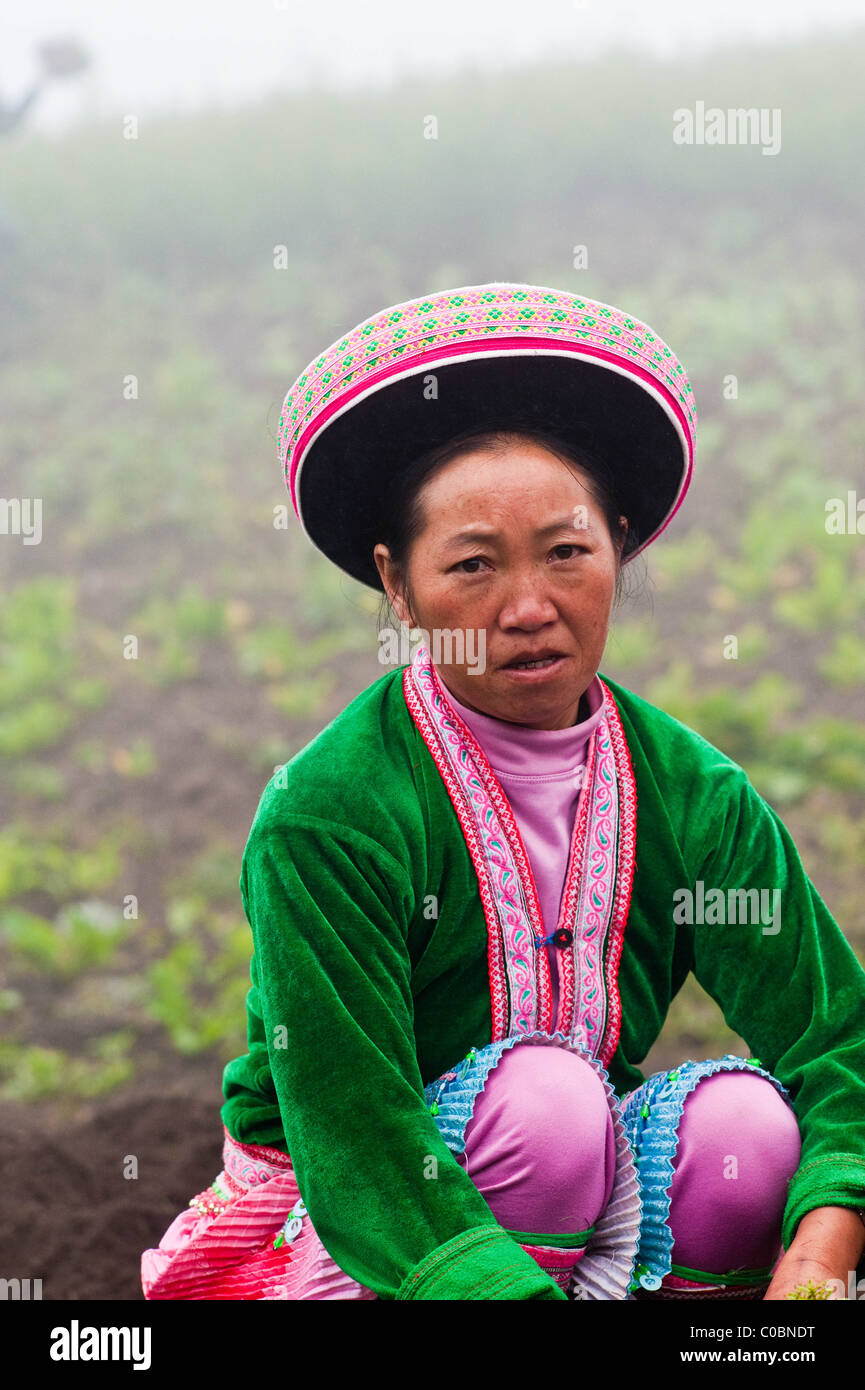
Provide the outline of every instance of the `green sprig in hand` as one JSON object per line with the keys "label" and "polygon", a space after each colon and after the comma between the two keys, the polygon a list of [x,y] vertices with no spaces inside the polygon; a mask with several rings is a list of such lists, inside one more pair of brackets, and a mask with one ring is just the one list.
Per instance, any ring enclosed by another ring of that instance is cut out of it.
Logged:
{"label": "green sprig in hand", "polygon": [[806,1283],[799,1284],[792,1291],[785,1293],[784,1298],[791,1300],[825,1300],[834,1298],[828,1281],[824,1281],[817,1284],[810,1278]]}

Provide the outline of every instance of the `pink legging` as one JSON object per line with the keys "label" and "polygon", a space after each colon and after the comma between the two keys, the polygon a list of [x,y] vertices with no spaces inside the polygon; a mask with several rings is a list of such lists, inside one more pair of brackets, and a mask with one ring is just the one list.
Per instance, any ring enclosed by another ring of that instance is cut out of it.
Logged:
{"label": "pink legging", "polygon": [[[579,1056],[556,1047],[515,1046],[504,1052],[477,1097],[465,1133],[465,1154],[459,1159],[505,1229],[542,1234],[573,1234],[594,1224],[606,1207],[613,1189],[615,1162],[613,1122],[598,1073]],[[720,1273],[773,1266],[781,1252],[781,1226],[788,1184],[799,1163],[801,1138],[792,1109],[769,1081],[755,1073],[723,1071],[701,1079],[685,1099],[678,1131],[668,1224],[674,1239],[672,1263],[696,1270]]]}

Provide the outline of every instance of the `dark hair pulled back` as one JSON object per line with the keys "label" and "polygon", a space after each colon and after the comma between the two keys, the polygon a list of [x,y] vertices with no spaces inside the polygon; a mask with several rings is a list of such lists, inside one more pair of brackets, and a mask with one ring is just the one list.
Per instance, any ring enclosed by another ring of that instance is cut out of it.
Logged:
{"label": "dark hair pulled back", "polygon": [[[471,428],[415,458],[397,478],[381,523],[379,539],[388,547],[392,560],[401,573],[401,586],[410,610],[414,611],[408,579],[408,556],[425,523],[420,495],[424,486],[442,466],[469,449],[480,449],[499,454],[515,442],[533,442],[546,448],[566,465],[577,467],[586,478],[589,490],[602,511],[611,537],[615,541],[619,533],[619,516],[625,514],[619,500],[615,480],[607,464],[590,449],[569,444],[553,431],[534,425],[530,427]],[[630,524],[622,552],[622,561],[640,544],[640,537]],[[615,603],[619,604],[624,594],[623,571],[620,563],[615,586]],[[380,625],[386,621],[387,595],[383,594],[379,617]]]}

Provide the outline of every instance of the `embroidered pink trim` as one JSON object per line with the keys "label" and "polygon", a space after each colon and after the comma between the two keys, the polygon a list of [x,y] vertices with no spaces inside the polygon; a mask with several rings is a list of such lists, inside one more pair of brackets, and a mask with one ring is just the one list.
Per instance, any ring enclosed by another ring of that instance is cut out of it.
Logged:
{"label": "embroidered pink trim", "polygon": [[522,1249],[533,1258],[542,1269],[551,1276],[560,1287],[567,1290],[577,1268],[586,1251],[585,1247],[578,1249],[563,1249],[559,1247],[531,1245],[520,1243]]}
{"label": "embroidered pink trim", "polygon": [[[488,934],[488,956],[492,1017],[492,1040],[553,1028],[550,970],[546,951],[534,944],[543,933],[538,895],[527,853],[509,802],[482,749],[449,700],[426,648],[421,644],[403,675],[405,701],[442,777],[457,814],[478,879]],[[636,824],[636,785],[615,699],[603,681],[606,714],[591,737],[573,832],[558,928],[569,927],[574,938],[571,948],[560,952],[560,999],[555,1027],[606,1064],[617,1048],[622,1020],[617,975],[632,889]]]}
{"label": "embroidered pink trim", "polygon": [[598,1057],[605,1066],[617,1050],[621,1029],[621,1001],[618,986],[618,970],[624,943],[624,937],[631,901],[636,860],[637,802],[636,781],[625,735],[615,698],[606,683],[600,679],[605,698],[605,719],[612,743],[618,801],[619,838],[615,879],[615,893],[609,931],[606,938],[605,980],[608,1004],[606,1026]]}
{"label": "embroidered pink trim", "polygon": [[[493,339],[466,339],[421,350],[414,343],[402,344],[385,366],[374,371],[371,363],[366,366],[367,375],[348,388],[342,381],[333,386],[330,371],[321,379],[329,385],[326,396],[337,395],[324,406],[321,398],[311,407],[306,400],[301,407],[309,418],[310,408],[314,413],[291,446],[286,423],[291,396],[297,385],[291,388],[284,401],[278,438],[285,479],[296,514],[299,518],[296,482],[297,471],[308,449],[334,413],[343,411],[353,398],[389,381],[394,375],[405,371],[406,360],[410,360],[413,371],[419,372],[426,361],[436,364],[450,357],[466,357],[473,352],[494,356],[540,348],[581,357],[593,357],[617,365],[624,364],[631,375],[662,394],[668,414],[672,412],[678,420],[687,443],[688,459],[686,478],[672,516],[681,504],[693,471],[694,446],[692,440],[692,427],[669,381],[658,375],[658,368],[647,368],[634,361],[625,362],[620,351],[612,351],[584,340],[574,343],[540,335],[501,336],[494,331]],[[355,370],[346,380],[357,374]]]}
{"label": "embroidered pink trim", "polygon": [[245,1145],[234,1139],[229,1133],[228,1129],[223,1125],[224,1137],[228,1142],[223,1171],[229,1178],[237,1181],[244,1190],[261,1185],[280,1173],[293,1168],[292,1161],[289,1155],[275,1148],[261,1145]]}

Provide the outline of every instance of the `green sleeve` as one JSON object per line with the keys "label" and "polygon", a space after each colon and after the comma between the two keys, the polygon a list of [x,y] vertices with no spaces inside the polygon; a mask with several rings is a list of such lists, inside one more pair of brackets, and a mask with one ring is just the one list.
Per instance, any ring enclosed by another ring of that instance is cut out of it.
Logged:
{"label": "green sleeve", "polygon": [[694,878],[703,880],[705,893],[720,887],[729,906],[729,890],[768,889],[760,914],[740,898],[736,926],[727,907],[726,925],[694,922],[694,974],[720,1007],[728,1024],[745,1039],[752,1053],[789,1090],[802,1141],[800,1164],[790,1184],[783,1220],[782,1244],[788,1250],[802,1215],[822,1205],[865,1207],[865,971],[807,875],[788,829],[736,764],[719,763],[709,769],[702,783],[703,826],[710,826],[695,862]]}
{"label": "green sleeve", "polygon": [[406,942],[407,926],[414,909],[414,892],[405,867],[375,840],[351,827],[292,810],[287,817],[256,816],[244,854],[240,882],[243,904],[253,934],[268,1055],[287,1145],[310,1218],[328,1252],[343,1270],[384,1299],[566,1299],[566,1294],[496,1221],[483,1197],[445,1144],[426,1105],[414,1041],[410,959]]}

